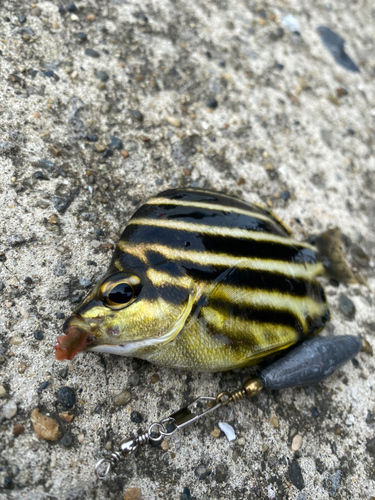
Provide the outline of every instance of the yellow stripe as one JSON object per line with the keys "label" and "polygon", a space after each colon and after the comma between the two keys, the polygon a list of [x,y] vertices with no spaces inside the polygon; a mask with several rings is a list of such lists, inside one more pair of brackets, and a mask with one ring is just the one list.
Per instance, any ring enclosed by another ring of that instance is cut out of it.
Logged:
{"label": "yellow stripe", "polygon": [[191,251],[187,249],[181,250],[158,244],[137,244],[135,247],[128,242],[124,242],[120,240],[117,245],[120,250],[132,254],[137,257],[142,256],[143,261],[147,261],[147,252],[151,251],[159,253],[164,257],[173,261],[187,261],[201,265],[224,266],[228,268],[248,269],[253,270],[275,272],[290,277],[301,279],[311,279],[317,275],[322,274],[324,270],[323,265],[319,262],[315,264],[299,263],[290,263],[281,261],[256,258],[243,258],[228,256],[228,254]]}
{"label": "yellow stripe", "polygon": [[[263,214],[249,210],[242,209],[237,207],[232,207],[218,204],[203,202],[193,201],[175,200],[167,198],[152,198],[146,202],[146,205],[171,205],[184,206],[205,209],[218,210],[245,215],[259,219],[275,224],[275,222],[272,218],[272,216],[267,216]],[[230,196],[225,197],[232,201],[234,200]],[[224,196],[221,193],[220,196]]]}
{"label": "yellow stripe", "polygon": [[211,235],[246,239],[265,242],[279,243],[288,246],[293,246],[311,249],[312,251],[316,251],[315,247],[305,242],[298,242],[288,237],[284,237],[261,231],[254,231],[232,227],[210,226],[203,224],[171,220],[149,219],[143,218],[129,220],[128,225],[140,225],[173,229],[182,231],[199,232],[207,235]]}
{"label": "yellow stripe", "polygon": [[260,323],[253,321],[249,321],[236,317],[228,317],[228,315],[209,307],[205,307],[201,310],[203,316],[209,324],[209,328],[211,324],[217,332],[226,336],[233,340],[242,340],[245,344],[253,347],[255,352],[265,350],[271,345],[289,345],[299,340],[299,336],[294,328],[286,325],[279,325],[272,323]]}

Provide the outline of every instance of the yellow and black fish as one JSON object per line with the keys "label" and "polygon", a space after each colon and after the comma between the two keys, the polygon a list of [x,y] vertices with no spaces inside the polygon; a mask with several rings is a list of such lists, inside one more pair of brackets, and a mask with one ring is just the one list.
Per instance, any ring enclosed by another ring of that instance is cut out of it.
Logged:
{"label": "yellow and black fish", "polygon": [[65,323],[64,328],[66,335],[60,336],[56,348],[56,359],[71,359],[82,350],[138,357],[162,366],[201,371],[220,371],[253,364],[320,331],[330,316],[323,288],[315,278],[325,272],[315,246],[291,239],[289,230],[272,214],[263,208],[224,194],[187,188],[168,190],[151,199],[138,209],[130,220],[117,245],[107,273]]}

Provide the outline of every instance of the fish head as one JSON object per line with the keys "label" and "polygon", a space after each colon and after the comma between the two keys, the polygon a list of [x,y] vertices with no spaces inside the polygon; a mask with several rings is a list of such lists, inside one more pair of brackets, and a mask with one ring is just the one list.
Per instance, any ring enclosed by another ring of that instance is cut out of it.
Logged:
{"label": "fish head", "polygon": [[173,340],[183,327],[193,305],[195,297],[194,285],[186,276],[170,277],[166,273],[154,270],[140,277],[132,273],[120,272],[109,273],[100,281],[66,321],[63,328],[65,335],[58,336],[55,355],[58,360],[70,360],[80,351],[91,351],[148,358],[147,356],[155,347]]}

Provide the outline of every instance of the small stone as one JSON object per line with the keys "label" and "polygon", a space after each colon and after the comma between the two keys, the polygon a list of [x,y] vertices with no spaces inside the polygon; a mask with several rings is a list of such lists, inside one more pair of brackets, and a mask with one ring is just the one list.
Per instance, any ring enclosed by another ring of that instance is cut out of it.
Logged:
{"label": "small stone", "polygon": [[198,477],[199,480],[203,480],[207,477],[208,473],[208,472],[205,466],[204,465],[200,465],[195,469],[195,473],[196,477]]}
{"label": "small stone", "polygon": [[175,117],[171,116],[170,116],[168,117],[167,118],[167,122],[171,125],[177,128],[181,127],[181,120]]}
{"label": "small stone", "polygon": [[293,461],[290,466],[289,469],[289,478],[291,482],[297,489],[301,491],[305,486],[305,485],[301,469],[298,463],[299,462]]}
{"label": "small stone", "polygon": [[8,241],[11,246],[15,246],[23,244],[26,240],[25,239],[22,235],[16,234],[12,234],[8,236]]}
{"label": "small stone", "polygon": [[211,436],[214,438],[218,438],[220,436],[221,432],[221,430],[216,426],[214,426],[214,428],[211,432]]}
{"label": "small stone", "polygon": [[6,390],[3,385],[0,384],[0,398],[1,398],[5,397],[7,393]]}
{"label": "small stone", "polygon": [[184,487],[183,491],[180,496],[180,500],[191,500],[191,495],[190,491],[188,487]]}
{"label": "small stone", "polygon": [[37,393],[40,394],[41,394],[43,390],[47,388],[49,384],[49,381],[45,381],[41,383],[39,388],[37,389]]}
{"label": "small stone", "polygon": [[347,295],[341,294],[339,298],[339,308],[342,313],[349,319],[353,319],[355,315],[356,311],[356,309],[354,303],[346,296]]}
{"label": "small stone", "polygon": [[22,24],[26,22],[26,16],[22,14],[18,14],[18,18],[20,23]]}
{"label": "small stone", "polygon": [[142,122],[144,118],[143,114],[138,110],[134,110],[133,109],[132,114],[133,119],[138,120],[136,121]]}
{"label": "small stone", "polygon": [[77,38],[79,42],[83,43],[83,42],[87,41],[87,35],[85,33],[81,32],[77,32],[76,35]]}
{"label": "small stone", "polygon": [[87,20],[91,22],[95,21],[96,17],[95,15],[91,13],[92,14],[88,14],[87,16]]}
{"label": "small stone", "polygon": [[18,147],[13,142],[5,141],[1,141],[0,144],[0,154],[3,154],[11,152],[11,151],[16,149]]}
{"label": "small stone", "polygon": [[108,451],[110,451],[111,450],[113,446],[113,442],[110,440],[105,444],[104,449]]}
{"label": "small stone", "polygon": [[0,291],[3,291],[5,287],[5,286],[4,282],[0,281]]}
{"label": "small stone", "polygon": [[95,248],[99,248],[101,245],[100,241],[96,240],[92,240],[94,241],[91,241],[91,245]]}
{"label": "small stone", "polygon": [[84,434],[79,434],[77,438],[78,442],[81,443],[83,442],[85,437]]}
{"label": "small stone", "polygon": [[158,382],[159,380],[159,376],[157,374],[153,374],[151,377],[151,383],[154,384]]}
{"label": "small stone", "polygon": [[137,373],[131,373],[129,376],[128,381],[130,385],[135,386],[139,385],[140,381],[140,375]]}
{"label": "small stone", "polygon": [[95,144],[94,147],[97,152],[103,152],[105,150],[105,146],[101,144]]}
{"label": "small stone", "polygon": [[375,438],[374,438],[367,440],[366,448],[368,452],[371,456],[375,456]]}
{"label": "small stone", "polygon": [[138,412],[136,411],[132,411],[131,414],[131,421],[135,423],[142,423],[143,419],[142,415]]}
{"label": "small stone", "polygon": [[100,109],[101,109],[101,112],[105,114],[109,113],[111,109],[111,104],[107,102],[103,104]]}
{"label": "small stone", "polygon": [[44,336],[42,331],[41,330],[38,330],[34,331],[34,337],[35,339],[41,341],[39,340],[43,340]]}
{"label": "small stone", "polygon": [[351,253],[355,260],[358,265],[364,268],[368,267],[370,260],[369,256],[368,256],[360,246],[356,244],[354,244],[350,249]]}
{"label": "small stone", "polygon": [[125,150],[121,150],[121,155],[125,158],[127,158],[129,156],[129,152]]}
{"label": "small stone", "polygon": [[33,16],[38,17],[40,16],[42,12],[40,8],[39,7],[35,7],[31,9],[30,14]]}
{"label": "small stone", "polygon": [[262,451],[263,453],[267,452],[268,448],[268,445],[267,444],[263,444],[262,447]]}
{"label": "small stone", "polygon": [[86,139],[90,142],[97,142],[99,137],[94,134],[89,133],[88,135],[87,133]]}
{"label": "small stone", "polygon": [[68,433],[64,435],[60,441],[60,443],[63,447],[68,448],[72,447],[74,444],[74,437],[69,433]]}
{"label": "small stone", "polygon": [[70,303],[73,304],[80,303],[82,301],[82,297],[81,294],[77,294],[77,293],[70,298]]}
{"label": "small stone", "polygon": [[271,419],[271,424],[274,428],[278,428],[279,426],[279,422],[278,417],[274,416]]}
{"label": "small stone", "polygon": [[98,58],[100,57],[100,53],[95,50],[90,48],[86,48],[85,50],[85,54],[90,57],[94,58]]}
{"label": "small stone", "polygon": [[66,275],[66,271],[67,272],[65,267],[60,261],[55,268],[53,270],[53,275],[56,276],[61,276]]}
{"label": "small stone", "polygon": [[76,398],[74,390],[69,387],[62,387],[57,391],[57,396],[59,403],[67,409],[69,409],[73,407],[74,406],[76,402]]}
{"label": "small stone", "polygon": [[17,372],[21,374],[25,372],[27,368],[27,364],[23,362],[20,362],[17,367]]}
{"label": "small stone", "polygon": [[164,440],[162,440],[160,446],[163,451],[167,451],[169,448],[168,442]]}
{"label": "small stone", "polygon": [[138,145],[137,144],[133,142],[128,142],[130,143],[125,144],[125,147],[124,145],[126,151],[130,151],[128,152],[134,151],[138,149]]}
{"label": "small stone", "polygon": [[20,345],[22,343],[23,339],[21,337],[15,336],[17,337],[12,337],[9,342],[11,346],[12,345]]}
{"label": "small stone", "polygon": [[96,72],[96,77],[100,79],[102,83],[103,82],[107,82],[109,79],[109,75],[105,71],[99,70],[97,71]]}
{"label": "small stone", "polygon": [[82,278],[79,280],[79,284],[84,287],[86,288],[90,286],[91,282],[89,279],[86,278]]}
{"label": "small stone", "polygon": [[10,419],[16,415],[17,411],[17,407],[16,403],[12,400],[4,404],[1,410],[1,415],[7,419]]}
{"label": "small stone", "polygon": [[23,433],[25,430],[24,426],[22,424],[16,423],[13,428],[13,435],[16,436],[17,436]]}
{"label": "small stone", "polygon": [[77,11],[77,8],[74,3],[70,2],[68,3],[67,3],[66,7],[65,7],[68,12],[73,13]]}
{"label": "small stone", "polygon": [[240,437],[237,442],[239,446],[244,446],[246,443],[246,441],[244,437]]}
{"label": "small stone", "polygon": [[124,390],[113,397],[113,402],[114,406],[123,406],[127,404],[132,399],[132,395],[129,391],[125,390]]}
{"label": "small stone", "polygon": [[136,487],[131,487],[133,488],[129,488],[124,492],[123,496],[123,500],[142,500],[142,496],[141,491],[140,489]]}
{"label": "small stone", "polygon": [[40,180],[49,180],[49,178],[41,171],[35,171],[33,175],[35,179]]}
{"label": "small stone", "polygon": [[303,441],[302,435],[296,434],[293,438],[291,446],[291,450],[293,451],[297,451],[301,448]]}
{"label": "small stone", "polygon": [[66,411],[59,414],[59,418],[65,422],[67,423],[71,423],[75,416]]}
{"label": "small stone", "polygon": [[212,109],[216,109],[218,106],[218,101],[215,99],[210,99],[212,100],[208,101],[207,106],[208,108]]}
{"label": "small stone", "polygon": [[112,149],[116,149],[121,150],[123,147],[122,141],[118,138],[114,136],[109,136],[110,140],[110,144],[107,146]]}

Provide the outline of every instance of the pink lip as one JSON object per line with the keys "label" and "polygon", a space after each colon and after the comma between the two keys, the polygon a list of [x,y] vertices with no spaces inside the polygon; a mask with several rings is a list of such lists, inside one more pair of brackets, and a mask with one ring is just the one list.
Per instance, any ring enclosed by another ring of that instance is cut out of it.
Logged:
{"label": "pink lip", "polygon": [[76,354],[84,349],[90,345],[93,345],[93,338],[86,332],[79,328],[75,326],[69,326],[66,331],[66,335],[59,336],[57,340],[57,345],[53,348],[55,348],[55,355],[56,359],[60,361],[73,359]]}

